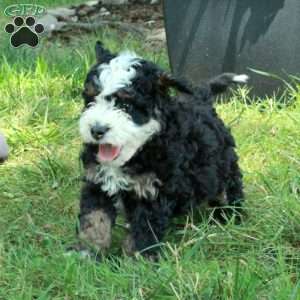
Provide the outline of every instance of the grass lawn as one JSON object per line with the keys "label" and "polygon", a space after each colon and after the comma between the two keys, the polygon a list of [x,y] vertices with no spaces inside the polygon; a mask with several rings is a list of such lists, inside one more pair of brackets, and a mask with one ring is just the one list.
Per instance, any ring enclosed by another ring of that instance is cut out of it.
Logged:
{"label": "grass lawn", "polygon": [[[57,41],[48,42],[43,38],[38,49],[11,49],[8,43],[8,36],[3,32],[0,37],[0,129],[7,136],[11,151],[9,161],[0,168],[0,300],[59,299],[63,300],[88,299],[114,300],[155,299],[239,299],[300,300],[300,141],[299,137],[300,115],[300,93],[294,93],[294,104],[277,106],[276,99],[263,99],[255,104],[247,105],[244,91],[235,94],[231,102],[217,105],[218,110],[236,137],[241,166],[244,172],[246,199],[245,208],[248,215],[243,225],[208,224],[208,216],[176,220],[178,227],[170,231],[158,263],[150,262],[140,258],[136,260],[123,256],[119,246],[124,233],[121,228],[116,228],[114,244],[111,255],[99,263],[89,260],[83,260],[76,256],[64,257],[65,248],[75,241],[75,227],[79,201],[80,179],[78,120],[81,108],[81,88],[86,70],[93,61],[93,49],[95,40],[101,38],[112,51],[128,47],[167,68],[166,49],[153,51],[131,37],[120,37],[107,30],[97,35],[80,36],[66,46]],[[8,20],[2,16],[0,26],[4,25]],[[0,8],[4,7],[12,1],[3,1]],[[38,1],[46,6],[51,1]],[[62,2],[57,0],[50,3],[58,5]]]}

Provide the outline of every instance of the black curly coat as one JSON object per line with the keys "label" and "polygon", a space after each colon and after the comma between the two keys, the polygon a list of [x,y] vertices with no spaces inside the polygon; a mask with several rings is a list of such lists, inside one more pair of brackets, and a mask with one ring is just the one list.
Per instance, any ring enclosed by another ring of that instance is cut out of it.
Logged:
{"label": "black curly coat", "polygon": [[[147,122],[147,115],[159,120],[162,129],[149,140],[143,146],[122,168],[122,172],[136,177],[146,174],[154,174],[159,179],[159,183],[155,183],[158,191],[156,199],[141,198],[133,191],[123,190],[112,196],[103,191],[100,185],[86,179],[81,194],[80,231],[93,227],[93,223],[90,219],[87,226],[86,216],[95,210],[102,210],[110,220],[113,225],[117,212],[115,207],[116,201],[121,199],[124,207],[127,220],[130,224],[130,247],[132,251],[138,251],[149,254],[154,253],[156,248],[152,246],[160,242],[170,221],[173,216],[188,213],[190,209],[204,202],[214,207],[231,206],[239,208],[243,199],[242,177],[238,164],[238,159],[235,149],[235,143],[231,134],[217,114],[213,106],[212,96],[224,91],[233,81],[235,74],[222,74],[201,87],[193,88],[189,85],[170,76],[148,61],[143,60],[141,66],[137,68],[137,75],[129,92],[125,88],[124,93],[134,93],[130,100],[134,102],[133,106],[142,106],[147,112],[142,115],[133,110],[130,114],[137,124]],[[97,70],[94,66],[88,75],[84,95],[86,108],[98,93]],[[89,144],[84,144],[81,157],[85,170],[100,163],[95,158],[99,145]],[[113,55],[103,49],[101,62],[111,59]],[[179,91],[179,96],[175,97],[170,96],[170,87]],[[94,243],[90,237],[89,242]],[[109,247],[109,243],[103,247]]]}

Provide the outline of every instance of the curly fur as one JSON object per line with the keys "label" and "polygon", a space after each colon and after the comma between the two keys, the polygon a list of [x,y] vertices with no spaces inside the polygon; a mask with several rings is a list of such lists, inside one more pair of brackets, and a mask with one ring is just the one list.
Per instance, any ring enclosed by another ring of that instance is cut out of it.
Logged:
{"label": "curly fur", "polygon": [[[87,77],[83,94],[85,101],[85,109],[81,117],[81,131],[84,143],[81,158],[85,169],[86,175],[81,197],[81,217],[94,211],[102,210],[110,217],[113,223],[116,216],[116,203],[121,200],[123,204],[127,220],[130,224],[130,237],[133,250],[150,254],[156,251],[152,246],[161,240],[170,221],[173,216],[186,213],[192,208],[204,202],[212,206],[232,206],[239,208],[243,199],[242,176],[239,168],[234,139],[214,109],[212,97],[226,90],[231,83],[247,82],[247,76],[228,73],[218,76],[202,86],[196,88],[167,74],[152,63],[133,55],[134,60],[126,60],[132,62],[129,67],[130,76],[124,81],[119,73],[116,82],[112,78],[111,83],[122,82],[117,88],[107,87],[107,80],[103,80],[102,70],[118,61],[118,57],[103,48],[99,42],[96,46],[97,64],[91,70]],[[130,155],[123,155],[123,159],[102,163],[97,156],[101,140],[124,143],[122,152],[130,151],[124,146],[134,140],[135,146]],[[87,138],[90,125],[96,122],[105,122],[112,128],[111,133],[107,132],[100,141]],[[95,113],[93,106],[99,110],[104,109],[109,104],[113,107],[104,114]],[[114,110],[120,115],[117,119],[122,123],[121,128],[116,125],[117,121],[112,121]],[[155,129],[146,133],[142,130],[152,122],[156,124]],[[180,92],[179,97],[171,97],[169,92],[172,87]],[[123,64],[113,66],[116,70],[122,68]],[[135,133],[129,132],[134,127]]]}

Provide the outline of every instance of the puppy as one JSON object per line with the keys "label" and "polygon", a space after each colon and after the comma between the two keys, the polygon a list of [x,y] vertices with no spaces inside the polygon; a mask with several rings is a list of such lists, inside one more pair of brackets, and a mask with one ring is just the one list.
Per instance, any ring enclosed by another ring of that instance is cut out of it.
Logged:
{"label": "puppy", "polygon": [[[103,48],[101,43],[97,41],[96,48],[97,62],[91,69],[87,76],[83,93],[84,109],[81,115],[79,128],[83,143],[81,158],[84,167],[85,177],[81,193],[78,236],[80,240],[101,252],[107,250],[111,244],[111,233],[117,214],[117,207],[121,205],[124,210],[126,219],[130,226],[130,232],[124,243],[127,253],[139,252],[148,255],[154,255],[172,217],[188,213],[193,208],[205,202],[216,209],[220,217],[236,208],[240,208],[243,199],[242,176],[239,168],[234,139],[214,109],[212,99],[215,95],[225,91],[231,83],[246,83],[248,76],[228,73],[223,74],[211,80],[203,86],[195,88],[163,71],[157,66],[131,52],[123,52],[117,55]],[[171,90],[177,91],[178,96],[171,96]]]}

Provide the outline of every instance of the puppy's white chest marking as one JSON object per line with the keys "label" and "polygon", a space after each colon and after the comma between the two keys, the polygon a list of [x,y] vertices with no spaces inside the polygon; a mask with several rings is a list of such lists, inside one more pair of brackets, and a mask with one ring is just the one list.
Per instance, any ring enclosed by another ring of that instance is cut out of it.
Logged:
{"label": "puppy's white chest marking", "polygon": [[102,190],[110,196],[114,195],[121,191],[134,191],[138,198],[142,198],[152,200],[156,200],[158,193],[158,188],[161,184],[161,181],[152,173],[137,175],[129,175],[123,172],[122,168],[109,166],[98,165],[90,167],[86,170],[86,179],[96,184],[100,184]]}

